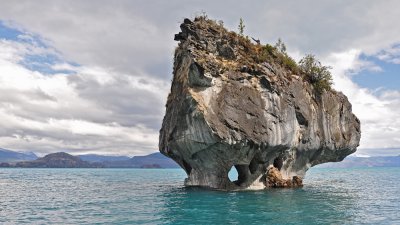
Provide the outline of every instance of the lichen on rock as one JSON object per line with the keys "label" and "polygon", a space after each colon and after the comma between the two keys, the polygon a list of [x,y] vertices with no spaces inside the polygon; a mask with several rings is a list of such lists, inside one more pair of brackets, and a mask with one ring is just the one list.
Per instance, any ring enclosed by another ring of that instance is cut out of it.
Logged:
{"label": "lichen on rock", "polygon": [[[351,104],[342,93],[331,90],[315,91],[313,86],[306,80],[301,72],[292,67],[286,66],[278,53],[260,44],[254,44],[244,37],[228,31],[222,26],[204,17],[197,17],[192,21],[186,18],[180,27],[182,31],[174,37],[180,43],[175,51],[172,83],[166,106],[166,112],[160,132],[159,143],[160,152],[176,161],[186,172],[188,177],[185,181],[186,186],[201,186],[224,190],[257,189],[272,187],[293,187],[302,186],[302,179],[309,168],[320,163],[341,161],[348,155],[356,151],[361,135],[360,122],[352,112]],[[227,174],[233,166],[238,172],[238,181],[230,181]]]}

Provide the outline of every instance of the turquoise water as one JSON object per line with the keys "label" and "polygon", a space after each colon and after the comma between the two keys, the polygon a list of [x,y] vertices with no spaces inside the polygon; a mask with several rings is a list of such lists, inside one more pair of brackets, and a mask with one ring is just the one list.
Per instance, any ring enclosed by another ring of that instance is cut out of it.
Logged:
{"label": "turquoise water", "polygon": [[275,189],[266,191],[238,192],[221,192],[184,188],[182,184],[186,174],[179,169],[0,169],[0,224],[167,224],[312,224],[400,224],[400,168],[320,169],[310,169],[304,182],[306,187],[299,189]]}

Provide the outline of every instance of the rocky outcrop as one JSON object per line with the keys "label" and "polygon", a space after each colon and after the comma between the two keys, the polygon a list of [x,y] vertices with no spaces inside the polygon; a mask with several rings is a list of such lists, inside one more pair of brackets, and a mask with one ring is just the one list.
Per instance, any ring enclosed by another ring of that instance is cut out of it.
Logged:
{"label": "rocky outcrop", "polygon": [[299,176],[294,176],[290,179],[284,179],[282,176],[281,172],[276,167],[272,166],[270,166],[267,170],[265,181],[265,187],[271,187],[275,188],[286,187],[302,187],[303,185],[302,180]]}
{"label": "rocky outcrop", "polygon": [[[351,105],[344,94],[333,90],[317,93],[300,72],[286,66],[280,57],[280,53],[270,47],[251,43],[249,39],[228,31],[223,26],[200,16],[193,21],[186,18],[180,27],[182,31],[174,37],[180,42],[175,51],[173,77],[171,89],[166,106],[166,111],[159,137],[159,148],[162,153],[176,161],[186,172],[188,177],[185,181],[186,186],[201,186],[225,190],[250,189],[259,189],[269,187],[301,186],[306,171],[311,167],[320,163],[341,161],[348,155],[356,151],[360,138],[360,122],[352,113]],[[228,172],[233,166],[238,172],[238,180],[232,182],[228,177]]]}

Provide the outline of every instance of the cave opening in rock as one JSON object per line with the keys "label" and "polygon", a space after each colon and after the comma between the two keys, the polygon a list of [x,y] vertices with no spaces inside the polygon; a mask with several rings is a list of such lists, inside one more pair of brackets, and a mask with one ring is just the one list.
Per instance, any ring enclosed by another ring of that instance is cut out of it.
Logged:
{"label": "cave opening in rock", "polygon": [[231,182],[236,182],[238,179],[238,172],[236,168],[234,167],[236,166],[232,166],[228,173],[228,177]]}
{"label": "cave opening in rock", "polygon": [[231,182],[232,182],[235,184],[240,186],[242,184],[248,179],[249,169],[249,165],[233,165],[228,173],[228,176]]}
{"label": "cave opening in rock", "polygon": [[283,161],[282,157],[278,157],[274,159],[273,166],[279,170],[281,170],[281,169],[283,165]]}

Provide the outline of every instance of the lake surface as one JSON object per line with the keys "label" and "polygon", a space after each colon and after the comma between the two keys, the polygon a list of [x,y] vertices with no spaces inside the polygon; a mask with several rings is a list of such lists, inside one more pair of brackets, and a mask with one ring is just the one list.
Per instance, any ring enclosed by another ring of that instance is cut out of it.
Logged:
{"label": "lake surface", "polygon": [[306,176],[304,189],[275,189],[264,191],[232,192],[222,192],[183,188],[182,184],[186,175],[181,169],[26,169],[4,168],[0,170],[0,224],[165,224],[310,224],[400,224],[400,168],[325,169],[319,168],[310,169]]}

